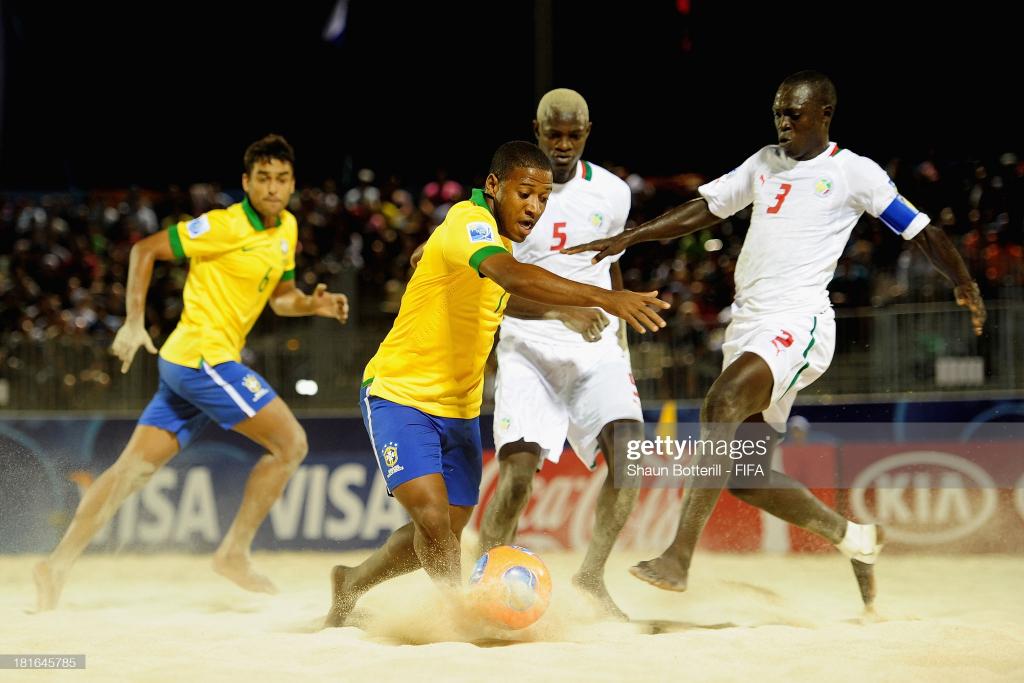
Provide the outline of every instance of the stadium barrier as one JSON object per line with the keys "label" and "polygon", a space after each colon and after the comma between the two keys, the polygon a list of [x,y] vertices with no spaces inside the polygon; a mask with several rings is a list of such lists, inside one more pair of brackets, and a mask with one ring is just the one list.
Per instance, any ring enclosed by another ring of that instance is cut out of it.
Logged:
{"label": "stadium barrier", "polygon": [[[915,422],[982,424],[1021,420],[1024,412],[1022,399],[797,406],[797,412],[816,423],[850,421],[892,423],[891,438],[884,442],[860,443],[810,442],[802,446],[783,445],[782,466],[795,477],[821,482],[822,467],[840,480],[861,479],[854,490],[815,485],[815,493],[854,518],[874,518],[890,527],[893,550],[999,552],[1024,552],[1024,439],[1001,444],[1001,463],[1017,469],[995,476],[984,462],[971,464],[962,456],[963,438],[920,444],[901,437],[900,424]],[[399,504],[388,496],[359,418],[303,418],[311,450],[259,531],[254,546],[259,549],[336,551],[377,546],[407,519]],[[68,525],[85,487],[116,458],[134,427],[133,420],[103,417],[43,418],[0,418],[0,553],[48,552]],[[91,547],[95,551],[211,550],[218,544],[239,505],[247,475],[261,451],[241,436],[210,427],[124,505]],[[591,473],[568,451],[558,464],[544,467],[518,529],[520,541],[539,549],[581,549],[589,541],[596,498],[603,476]],[[827,551],[823,541],[771,519],[725,494],[702,539],[702,548],[726,551]],[[620,551],[661,550],[672,538],[678,518],[679,488],[645,488],[618,546]],[[487,450],[481,499],[486,505],[496,486],[497,465]],[[695,408],[673,411],[672,421],[695,420]],[[491,442],[491,420],[482,418],[485,447]],[[910,461],[904,456],[924,452],[942,454]],[[950,476],[962,477],[963,485],[948,486]]]}
{"label": "stadium barrier", "polygon": [[[980,339],[971,335],[967,311],[952,304],[895,305],[877,309],[840,309],[837,313],[837,347],[831,369],[803,395],[842,396],[873,394],[882,397],[910,392],[1019,391],[1024,385],[1024,359],[1013,333],[1024,328],[1024,301],[996,301],[990,303],[986,333]],[[9,334],[0,349],[6,361],[0,373],[0,408],[19,410],[142,410],[157,385],[156,359],[140,351],[129,374],[121,375],[119,362],[108,354],[104,344],[89,336],[58,337],[41,343]],[[338,411],[355,415],[356,393],[363,369],[384,336],[384,332],[338,326],[333,320],[284,321],[274,332],[254,330],[242,360],[260,372],[296,411]],[[631,358],[639,392],[644,401],[702,397],[720,372],[724,324],[676,320],[655,335],[630,335]],[[485,409],[489,408],[489,394],[485,394]]]}

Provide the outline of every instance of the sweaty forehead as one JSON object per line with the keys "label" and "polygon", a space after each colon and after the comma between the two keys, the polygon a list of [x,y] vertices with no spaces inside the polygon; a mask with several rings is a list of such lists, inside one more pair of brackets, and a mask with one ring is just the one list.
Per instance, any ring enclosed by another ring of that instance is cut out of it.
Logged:
{"label": "sweaty forehead", "polygon": [[816,95],[813,89],[809,84],[802,83],[791,86],[783,86],[777,91],[774,102],[774,106],[780,108],[792,108],[805,107],[813,103],[816,99]]}
{"label": "sweaty forehead", "polygon": [[523,167],[513,169],[509,179],[513,185],[545,186],[552,184],[552,172],[546,169],[542,169]]}

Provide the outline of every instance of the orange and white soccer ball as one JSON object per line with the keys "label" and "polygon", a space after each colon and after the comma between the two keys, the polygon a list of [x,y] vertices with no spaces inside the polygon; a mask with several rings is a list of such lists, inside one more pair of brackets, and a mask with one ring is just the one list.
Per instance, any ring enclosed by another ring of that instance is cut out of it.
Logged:
{"label": "orange and white soccer ball", "polygon": [[503,545],[493,548],[478,559],[470,578],[468,592],[468,605],[478,617],[493,625],[510,629],[521,629],[533,624],[544,614],[550,601],[552,582],[547,568],[538,556],[523,547]]}

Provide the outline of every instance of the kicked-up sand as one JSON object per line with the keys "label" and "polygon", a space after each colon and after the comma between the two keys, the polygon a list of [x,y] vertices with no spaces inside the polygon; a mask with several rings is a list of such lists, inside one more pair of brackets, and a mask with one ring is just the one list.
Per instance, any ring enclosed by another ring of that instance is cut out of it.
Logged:
{"label": "kicked-up sand", "polygon": [[254,562],[282,588],[277,596],[248,594],[212,572],[208,555],[87,555],[74,567],[57,611],[33,615],[35,599],[31,568],[38,556],[0,556],[0,654],[86,654],[85,671],[0,671],[0,680],[168,681],[448,681],[821,681],[827,683],[889,681],[1024,681],[1024,557],[883,555],[877,567],[877,617],[865,618],[849,563],[837,553],[823,556],[698,554],[691,571],[689,592],[677,594],[658,590],[628,575],[627,566],[644,557],[617,552],[609,564],[606,583],[631,623],[604,621],[569,583],[582,555],[550,552],[543,556],[556,581],[549,612],[537,624],[518,632],[484,632],[455,624],[422,570],[379,587],[363,597],[346,628],[319,630],[329,602],[329,570],[334,563],[358,563],[367,553],[256,553]]}

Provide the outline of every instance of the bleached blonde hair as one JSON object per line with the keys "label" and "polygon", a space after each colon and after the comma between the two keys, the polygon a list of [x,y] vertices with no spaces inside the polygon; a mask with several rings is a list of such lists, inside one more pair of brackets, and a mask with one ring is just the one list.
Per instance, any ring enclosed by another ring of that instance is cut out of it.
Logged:
{"label": "bleached blonde hair", "polygon": [[538,104],[536,115],[536,121],[542,122],[552,118],[556,112],[563,114],[574,114],[582,116],[584,122],[589,122],[589,110],[586,100],[576,91],[565,88],[556,88],[548,92],[543,96]]}

